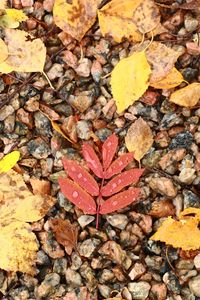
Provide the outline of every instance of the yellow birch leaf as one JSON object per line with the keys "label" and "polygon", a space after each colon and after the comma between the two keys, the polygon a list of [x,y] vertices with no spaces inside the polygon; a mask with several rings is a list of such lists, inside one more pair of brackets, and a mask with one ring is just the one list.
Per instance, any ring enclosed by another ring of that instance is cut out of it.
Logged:
{"label": "yellow birch leaf", "polygon": [[198,217],[188,216],[186,218],[185,214],[188,213],[192,214],[193,212],[193,208],[190,208],[189,210],[185,212],[185,211],[180,214],[179,219],[178,221],[173,219],[170,217],[167,218],[158,229],[156,233],[151,237],[152,240],[164,242],[168,245],[172,245],[175,248],[180,248],[185,251],[191,250],[195,250],[200,248],[200,231],[198,227],[199,222],[199,218],[200,212],[197,213]]}
{"label": "yellow birch leaf", "polygon": [[73,0],[71,4],[66,2],[66,0],[55,0],[53,11],[53,15],[55,24],[65,32],[69,34],[73,37],[79,41],[82,39],[85,34],[91,27],[94,23],[96,19],[98,0]]}
{"label": "yellow birch leaf", "polygon": [[0,63],[4,62],[7,58],[8,56],[8,49],[6,45],[2,39],[0,39]]}
{"label": "yellow birch leaf", "polygon": [[130,127],[125,138],[125,144],[129,152],[134,152],[134,158],[138,161],[142,160],[141,159],[147,152],[151,147],[153,143],[153,135],[151,129],[147,123],[148,122],[144,121],[141,117],[135,121]]}
{"label": "yellow birch leaf", "polygon": [[141,97],[148,87],[148,83],[149,75],[151,74],[151,70],[146,58],[146,55],[144,51],[140,52],[136,52],[127,58],[122,59],[115,67],[111,74],[111,83],[112,93],[114,98],[116,102],[118,114],[122,112],[136,101]]}
{"label": "yellow birch leaf", "polygon": [[46,49],[41,39],[37,39],[29,40],[29,38],[34,38],[27,33],[27,32],[19,30],[11,29],[5,29],[5,42],[8,48],[9,56],[4,62],[0,64],[0,72],[9,74],[10,70],[18,72],[43,72],[43,69],[46,57]]}
{"label": "yellow birch leaf", "polygon": [[4,156],[0,161],[0,173],[9,171],[9,170],[13,168],[19,159],[20,157],[20,152],[18,151],[12,151],[12,152]]}
{"label": "yellow birch leaf", "polygon": [[16,221],[4,226],[0,227],[0,258],[1,256],[0,264],[0,268],[9,271],[14,271],[14,272],[18,271],[34,275],[35,271],[34,267],[37,256],[38,245],[35,234],[31,231],[31,227],[29,224],[22,222]]}
{"label": "yellow birch leaf", "polygon": [[137,29],[143,34],[154,30],[160,23],[160,13],[158,8],[153,0],[143,0],[137,8],[135,9],[132,20],[134,21],[137,26]]}
{"label": "yellow birch leaf", "polygon": [[21,10],[15,9],[6,9],[4,15],[0,16],[0,26],[7,28],[17,28],[20,24],[20,22],[25,21],[29,18],[24,14],[25,13]]}
{"label": "yellow birch leaf", "polygon": [[71,143],[74,143],[70,140],[69,136],[68,138],[67,136],[62,130],[60,127],[55,121],[51,120],[50,119],[51,123],[51,124],[54,130],[60,134]]}
{"label": "yellow birch leaf", "polygon": [[166,77],[165,77],[159,81],[151,83],[150,82],[150,86],[151,86],[158,89],[170,89],[175,87],[181,84],[184,80],[184,79],[181,73],[174,67],[173,67],[169,73],[168,73]]}
{"label": "yellow birch leaf", "polygon": [[174,103],[181,106],[187,107],[191,107],[195,106],[198,102],[200,98],[200,83],[196,83],[198,82],[190,84],[189,85],[176,91],[172,93],[169,100]]}

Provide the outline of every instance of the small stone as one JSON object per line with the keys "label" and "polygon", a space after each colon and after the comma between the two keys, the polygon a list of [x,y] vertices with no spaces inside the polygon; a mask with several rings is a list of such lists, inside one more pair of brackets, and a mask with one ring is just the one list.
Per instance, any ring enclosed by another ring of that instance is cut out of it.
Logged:
{"label": "small stone", "polygon": [[17,111],[16,115],[17,119],[21,122],[28,126],[29,129],[32,129],[33,125],[32,115],[24,110],[25,109],[21,108]]}
{"label": "small stone", "polygon": [[29,7],[33,6],[33,0],[21,0],[21,3],[23,7]]}
{"label": "small stone", "polygon": [[194,18],[189,15],[186,15],[185,18],[184,23],[185,27],[188,32],[192,32],[196,30],[199,24],[198,20]]}
{"label": "small stone", "polygon": [[143,300],[147,299],[151,287],[149,283],[144,281],[139,281],[141,282],[132,282],[128,284],[128,288],[131,293],[134,300]]}
{"label": "small stone", "polygon": [[81,267],[82,263],[82,261],[81,257],[77,254],[73,252],[71,256],[71,269],[76,271],[77,270]]}
{"label": "small stone", "polygon": [[99,138],[102,142],[106,142],[105,141],[108,137],[109,136],[113,133],[112,132],[110,129],[106,128],[102,128],[96,131],[95,132],[95,133]]}
{"label": "small stone", "polygon": [[2,121],[6,119],[6,118],[14,113],[14,108],[10,105],[7,105],[3,106],[0,110],[0,121]]}
{"label": "small stone", "polygon": [[84,120],[82,120],[77,122],[77,127],[76,125],[77,133],[78,137],[83,140],[89,140],[91,135],[91,126],[89,122]]}
{"label": "small stone", "polygon": [[9,116],[4,120],[4,127],[5,125],[4,129],[4,132],[8,133],[12,133],[14,131],[15,125],[15,116],[14,114]]}
{"label": "small stone", "polygon": [[122,264],[126,258],[126,252],[123,250],[122,250],[121,246],[114,241],[108,241],[99,249],[98,253],[102,255],[109,258],[109,259],[115,263],[120,264]]}
{"label": "small stone", "polygon": [[95,251],[97,247],[101,242],[100,240],[95,238],[90,238],[92,239],[87,239],[82,243],[79,245],[79,251],[80,255],[88,258],[92,256],[93,252]]}
{"label": "small stone", "polygon": [[200,297],[200,275],[197,276],[189,280],[189,286],[191,293],[193,293],[196,297]]}
{"label": "small stone", "polygon": [[199,254],[195,256],[194,259],[194,264],[195,268],[199,271],[200,269],[200,254]]}
{"label": "small stone", "polygon": [[172,140],[169,147],[170,149],[181,148],[190,149],[191,145],[193,141],[193,135],[189,132],[188,131],[181,133],[177,134],[175,138],[173,139]]}
{"label": "small stone", "polygon": [[78,222],[82,228],[83,228],[95,220],[95,217],[93,216],[87,215],[83,215],[78,218]]}
{"label": "small stone", "polygon": [[69,66],[74,69],[75,68],[76,68],[78,64],[78,60],[76,56],[70,51],[68,50],[66,50],[62,52],[61,55],[63,56],[61,56],[63,61]]}
{"label": "small stone", "polygon": [[109,224],[110,224],[114,227],[118,228],[122,230],[125,229],[125,228],[128,223],[128,219],[126,215],[120,214],[113,214],[115,215],[110,215],[106,217],[107,220]]}
{"label": "small stone", "polygon": [[78,67],[74,69],[78,75],[84,77],[88,77],[90,74],[92,64],[90,60],[87,58],[83,58],[81,62],[79,63]]}
{"label": "small stone", "polygon": [[198,71],[197,69],[193,69],[188,67],[189,68],[184,69],[182,73],[183,76],[185,80],[190,82],[192,80],[198,75]]}
{"label": "small stone", "polygon": [[142,263],[140,263],[136,262],[134,266],[131,270],[128,275],[129,275],[130,279],[133,281],[139,278],[139,277],[145,273],[146,269]]}
{"label": "small stone", "polygon": [[100,283],[105,283],[109,281],[112,281],[113,280],[115,276],[113,272],[111,271],[113,270],[104,269],[101,274],[99,280]]}
{"label": "small stone", "polygon": [[107,285],[99,284],[98,283],[98,288],[100,293],[102,297],[106,299],[109,298],[110,292],[111,294],[111,290]]}
{"label": "small stone", "polygon": [[51,263],[49,258],[47,254],[42,250],[41,250],[37,252],[37,259],[36,263],[40,265],[50,265]]}
{"label": "small stone", "polygon": [[13,300],[29,300],[30,298],[29,292],[27,288],[28,287],[21,286],[20,287],[13,289],[12,288],[9,292],[10,297],[11,296]]}
{"label": "small stone", "polygon": [[69,99],[68,97],[68,102],[74,107],[78,110],[83,113],[84,112],[92,105],[94,99],[93,94],[89,91],[85,91],[81,93],[78,96],[70,95]]}
{"label": "small stone", "polygon": [[188,54],[196,56],[200,55],[200,47],[197,43],[193,42],[187,42],[186,45],[187,50]]}
{"label": "small stone", "polygon": [[43,7],[46,11],[51,12],[53,9],[54,4],[55,0],[44,0],[43,3]]}
{"label": "small stone", "polygon": [[53,64],[53,65],[47,73],[47,75],[49,79],[50,80],[52,81],[56,79],[56,78],[60,78],[63,74],[63,66],[60,64],[57,63]]}
{"label": "small stone", "polygon": [[54,272],[61,275],[65,275],[65,272],[67,268],[67,259],[65,258],[57,258],[59,259],[55,259],[53,265],[53,272]]}
{"label": "small stone", "polygon": [[151,292],[149,292],[153,294],[153,299],[155,298],[157,300],[166,300],[167,294],[167,289],[165,285],[166,284],[160,283],[157,283],[153,284],[151,288]]}
{"label": "small stone", "polygon": [[45,297],[46,297],[51,294],[55,292],[55,290],[59,284],[60,282],[60,277],[59,275],[55,273],[51,273],[46,275],[44,280],[41,284],[37,289],[36,295],[38,295],[39,299]]}
{"label": "small stone", "polygon": [[91,74],[94,80],[94,81],[98,83],[99,82],[102,75],[102,71],[103,72],[101,64],[96,60],[92,63],[91,72]]}
{"label": "small stone", "polygon": [[177,277],[174,273],[170,272],[166,272],[163,277],[163,281],[167,286],[168,290],[176,294],[180,294],[181,288],[180,284]]}
{"label": "small stone", "polygon": [[170,200],[160,200],[156,201],[153,201],[151,209],[149,212],[149,215],[159,218],[164,217],[171,216],[175,214],[175,209],[173,205]]}
{"label": "small stone", "polygon": [[51,130],[51,124],[48,118],[45,116],[39,111],[35,113],[34,112],[34,116],[36,131],[39,135],[46,136],[50,136],[52,131]]}
{"label": "small stone", "polygon": [[200,208],[200,199],[197,195],[190,191],[185,189],[184,191],[183,189],[183,194],[184,198],[183,199],[184,209],[189,207],[193,207]]}
{"label": "small stone", "polygon": [[68,268],[65,273],[65,276],[67,284],[72,288],[79,287],[82,285],[82,281],[81,277],[79,273],[75,271],[70,268]]}
{"label": "small stone", "polygon": [[32,156],[38,159],[44,159],[48,157],[51,153],[51,150],[49,146],[44,140],[40,138],[35,138],[37,139],[32,140],[27,144],[28,148],[28,150]]}
{"label": "small stone", "polygon": [[158,178],[152,178],[149,183],[149,186],[155,191],[161,194],[162,195],[167,196],[171,198],[175,197],[177,194],[177,189],[174,185],[171,179],[165,178],[166,177],[162,177]]}
{"label": "small stone", "polygon": [[192,184],[192,183],[196,177],[195,173],[195,169],[189,168],[183,168],[180,173],[178,177],[181,182],[187,184]]}

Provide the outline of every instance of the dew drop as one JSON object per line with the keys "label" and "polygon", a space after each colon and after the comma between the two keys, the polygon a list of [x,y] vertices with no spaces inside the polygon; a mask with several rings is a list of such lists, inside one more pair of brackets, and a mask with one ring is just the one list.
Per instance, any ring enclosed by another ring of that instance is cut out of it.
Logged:
{"label": "dew drop", "polygon": [[122,182],[120,178],[118,181],[118,185],[119,184]]}
{"label": "dew drop", "polygon": [[76,171],[75,167],[72,167],[71,169],[72,171]]}
{"label": "dew drop", "polygon": [[116,182],[115,184],[114,182],[112,185],[112,188],[116,188],[117,186]]}
{"label": "dew drop", "polygon": [[119,166],[122,166],[123,165],[122,161],[119,161]]}
{"label": "dew drop", "polygon": [[108,147],[111,146],[112,143],[110,142],[109,141],[107,145]]}
{"label": "dew drop", "polygon": [[80,172],[78,175],[79,180],[81,177],[82,179],[82,174]]}
{"label": "dew drop", "polygon": [[84,177],[83,180],[85,182],[88,180]]}
{"label": "dew drop", "polygon": [[113,204],[113,206],[116,206],[118,203],[118,201],[114,201]]}
{"label": "dew drop", "polygon": [[77,198],[78,196],[78,192],[76,191],[75,190],[72,194],[73,199],[74,198]]}

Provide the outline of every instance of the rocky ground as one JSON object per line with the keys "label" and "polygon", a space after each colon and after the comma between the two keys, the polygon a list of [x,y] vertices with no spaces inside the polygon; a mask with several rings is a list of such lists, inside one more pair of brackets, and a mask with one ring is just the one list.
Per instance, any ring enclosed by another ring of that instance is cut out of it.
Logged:
{"label": "rocky ground", "polygon": [[[35,277],[25,274],[0,271],[0,298],[11,300],[44,299],[56,300],[60,299],[69,300],[103,299],[115,297],[126,299],[150,300],[200,300],[200,255],[197,250],[189,253],[150,240],[150,236],[155,232],[164,218],[170,215],[175,216],[186,207],[200,207],[199,187],[200,183],[200,110],[199,105],[191,109],[179,107],[168,102],[169,91],[149,89],[142,98],[120,115],[116,114],[116,106],[111,94],[109,74],[120,58],[127,57],[132,46],[128,41],[118,44],[101,36],[97,22],[80,43],[62,33],[53,23],[52,10],[53,0],[38,1],[28,0],[12,0],[12,5],[16,8],[23,8],[30,17],[21,27],[43,40],[47,48],[47,57],[45,70],[55,90],[51,89],[42,75],[38,73],[14,73],[0,76],[0,146],[1,156],[15,149],[19,150],[22,158],[18,164],[25,172],[24,178],[28,184],[31,177],[50,180],[51,184],[51,192],[57,199],[57,203],[44,219],[31,225],[40,245],[37,260],[37,273]],[[141,202],[115,213],[103,216],[100,223],[99,230],[95,229],[95,221],[93,216],[85,216],[66,199],[59,190],[57,179],[63,172],[61,158],[65,156],[71,159],[82,160],[80,150],[54,130],[48,117],[59,122],[67,136],[77,145],[81,145],[83,141],[89,141],[97,147],[114,131],[120,138],[118,155],[126,151],[124,140],[127,130],[134,120],[140,117],[147,121],[154,134],[154,145],[140,163],[146,170],[138,185],[142,190]],[[194,32],[199,38],[200,18],[198,11],[177,9],[175,5],[184,4],[182,0],[160,2],[175,8],[164,8],[163,24],[172,34],[164,34],[157,38],[165,43],[176,44],[184,49],[184,54],[180,57],[176,66],[188,83],[200,81],[199,69],[200,65],[200,46],[192,52]],[[56,240],[48,225],[48,220],[53,217],[65,218],[78,225],[79,229],[77,250],[68,255],[65,250]],[[187,41],[191,41],[190,48],[185,47]]]}

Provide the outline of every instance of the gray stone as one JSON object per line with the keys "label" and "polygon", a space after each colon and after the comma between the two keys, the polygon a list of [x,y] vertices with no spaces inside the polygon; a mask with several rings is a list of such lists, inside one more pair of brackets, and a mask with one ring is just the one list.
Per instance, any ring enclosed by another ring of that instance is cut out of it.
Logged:
{"label": "gray stone", "polygon": [[144,281],[139,281],[141,282],[132,282],[128,284],[128,288],[131,294],[133,299],[136,300],[144,300],[148,297],[149,293],[151,287],[149,283]]}
{"label": "gray stone", "polygon": [[55,273],[51,273],[46,275],[44,280],[41,284],[36,290],[36,299],[46,297],[51,294],[54,293],[56,287],[59,285],[60,281],[60,277],[59,275]]}
{"label": "gray stone", "polygon": [[77,133],[78,137],[83,140],[89,140],[91,135],[91,126],[89,122],[84,120],[82,120],[77,122],[77,127],[76,125]]}
{"label": "gray stone", "polygon": [[63,74],[63,66],[60,64],[57,63],[53,64],[53,65],[47,73],[48,78],[51,80],[53,80],[62,76]]}
{"label": "gray stone", "polygon": [[99,244],[101,243],[100,240],[99,240],[95,238],[90,238],[92,239],[87,239],[80,244],[79,245],[79,251],[80,255],[88,258],[91,257],[93,253]]}
{"label": "gray stone", "polygon": [[183,189],[183,197],[184,195],[183,201],[184,205],[184,209],[189,207],[193,207],[200,208],[200,199],[197,195],[190,191],[185,189],[184,191]]}
{"label": "gray stone", "polygon": [[49,146],[44,140],[40,138],[35,138],[37,139],[32,140],[27,144],[28,148],[28,150],[32,156],[38,159],[44,159],[48,157],[51,153],[51,150]]}
{"label": "gray stone", "polygon": [[83,215],[78,218],[78,222],[82,228],[83,228],[95,220],[95,217],[93,216],[87,215]]}
{"label": "gray stone", "polygon": [[39,135],[48,136],[50,136],[52,131],[51,128],[51,124],[48,118],[45,116],[39,111],[35,113],[34,114],[34,119],[35,123],[36,131]]}
{"label": "gray stone", "polygon": [[14,108],[10,105],[7,105],[3,106],[0,110],[0,121],[1,121],[5,120],[8,116],[13,114],[14,112]]}
{"label": "gray stone", "polygon": [[185,27],[188,32],[192,32],[196,30],[199,24],[197,19],[194,18],[190,16],[186,15],[184,22]]}
{"label": "gray stone", "polygon": [[114,227],[118,228],[122,230],[125,229],[125,228],[128,223],[128,219],[126,215],[122,214],[113,214],[115,215],[110,215],[106,217],[107,220],[109,224],[110,224]]}
{"label": "gray stone", "polygon": [[67,284],[72,288],[79,287],[82,285],[82,281],[81,277],[79,273],[75,271],[70,268],[68,268],[65,273],[65,276]]}
{"label": "gray stone", "polygon": [[197,276],[189,280],[189,286],[190,290],[196,297],[200,297],[200,275]]}

